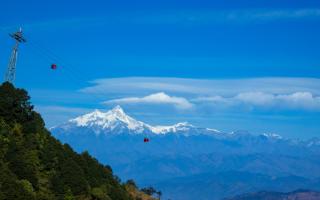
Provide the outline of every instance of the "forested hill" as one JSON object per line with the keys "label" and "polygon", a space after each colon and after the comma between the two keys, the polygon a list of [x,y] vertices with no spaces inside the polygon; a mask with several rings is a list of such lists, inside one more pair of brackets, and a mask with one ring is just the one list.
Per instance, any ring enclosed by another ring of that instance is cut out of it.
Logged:
{"label": "forested hill", "polygon": [[31,200],[35,199],[48,200],[70,200],[74,199],[85,200],[118,200],[153,199],[138,190],[132,181],[126,184],[121,184],[118,178],[112,174],[112,169],[108,166],[104,166],[85,152],[80,155],[74,152],[69,145],[61,143],[52,136],[44,126],[44,122],[39,114],[33,110],[33,107],[30,102],[30,98],[25,90],[17,89],[11,84],[6,82],[0,85],[0,200]]}

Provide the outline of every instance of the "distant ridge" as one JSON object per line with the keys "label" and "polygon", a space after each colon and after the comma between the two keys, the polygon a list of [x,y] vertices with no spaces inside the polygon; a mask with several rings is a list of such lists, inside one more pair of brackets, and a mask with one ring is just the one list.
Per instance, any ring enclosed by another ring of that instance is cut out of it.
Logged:
{"label": "distant ridge", "polygon": [[276,192],[271,192],[263,191],[254,193],[250,193],[236,196],[236,197],[224,199],[227,200],[320,200],[320,192],[307,190],[294,190],[296,191],[286,193]]}
{"label": "distant ridge", "polygon": [[62,131],[67,131],[78,128],[88,128],[93,130],[96,134],[119,133],[125,133],[123,132],[134,134],[149,133],[156,134],[179,133],[194,133],[192,134],[201,133],[212,134],[216,133],[220,133],[220,131],[213,129],[204,129],[198,128],[187,122],[182,122],[169,126],[152,126],[146,123],[137,120],[127,115],[121,107],[118,105],[112,109],[106,112],[103,112],[97,109],[90,113],[71,119],[67,122],[61,125],[50,128],[53,130],[58,129],[62,129]]}
{"label": "distant ridge", "polygon": [[[70,120],[63,124],[50,129],[53,135],[61,141],[69,143],[79,152],[87,150],[104,163],[111,164],[114,170],[123,180],[134,179],[141,186],[152,186],[163,191],[163,199],[188,200],[219,200],[223,198],[249,192],[255,192],[264,190],[275,191],[292,191],[299,188],[320,189],[320,163],[319,159],[320,151],[320,141],[317,137],[310,140],[289,139],[273,133],[259,134],[252,134],[247,131],[237,131],[226,133],[215,129],[198,127],[185,122],[175,124],[171,126],[153,126],[129,116],[119,105],[110,110],[105,112],[97,110]],[[145,137],[151,140],[147,143],[143,142]]]}

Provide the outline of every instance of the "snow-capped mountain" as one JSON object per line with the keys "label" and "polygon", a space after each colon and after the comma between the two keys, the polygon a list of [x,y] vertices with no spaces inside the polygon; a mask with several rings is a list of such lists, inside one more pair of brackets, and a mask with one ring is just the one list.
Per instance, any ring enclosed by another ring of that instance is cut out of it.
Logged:
{"label": "snow-capped mountain", "polygon": [[65,132],[80,128],[93,130],[92,131],[97,134],[106,134],[110,133],[117,134],[122,133],[139,134],[143,133],[156,134],[181,133],[182,134],[200,134],[221,133],[214,129],[208,129],[198,128],[187,122],[183,122],[179,123],[169,126],[152,126],[146,123],[137,120],[133,118],[126,114],[122,108],[118,105],[111,110],[104,112],[97,110],[87,114],[69,120],[68,122],[58,126],[51,128],[51,130],[55,130],[59,129]]}
{"label": "snow-capped mountain", "polygon": [[[154,126],[135,119],[126,114],[119,105],[111,110],[104,112],[97,110],[70,120],[63,124],[52,128],[51,133],[62,142],[67,143],[79,152],[88,151],[102,163],[111,165],[116,174],[123,180],[134,179],[140,186],[148,186],[152,185],[161,190],[168,198],[188,200],[195,199],[221,199],[225,195],[236,194],[240,186],[248,191],[255,191],[267,188],[279,190],[293,190],[309,184],[320,189],[320,178],[318,186],[313,179],[320,177],[320,139],[316,138],[304,141],[284,138],[277,134],[271,133],[257,135],[241,129],[230,133],[221,132],[215,129],[197,127],[186,122],[179,123],[169,126]],[[185,191],[193,191],[195,185],[200,193],[191,194]],[[143,142],[146,136],[151,140],[147,143]],[[227,185],[222,185],[226,180],[230,181]],[[258,185],[267,181],[268,185]],[[215,194],[217,198],[210,198]],[[178,187],[182,190],[174,190]]]}
{"label": "snow-capped mountain", "polygon": [[278,139],[282,139],[282,136],[279,135],[274,133],[265,133],[261,135],[267,138]]}
{"label": "snow-capped mountain", "polygon": [[272,141],[280,141],[289,143],[292,145],[297,145],[311,147],[320,146],[320,138],[315,138],[305,141],[291,139],[285,138],[280,135],[273,133],[265,133],[258,135],[253,135],[247,131],[243,130],[232,131],[231,133],[222,132],[216,129],[197,127],[187,122],[182,122],[172,125],[156,125],[154,126],[144,122],[137,120],[125,113],[125,111],[118,105],[111,110],[104,112],[97,109],[90,113],[85,114],[69,120],[66,123],[50,128],[51,131],[56,134],[78,134],[82,135],[85,134],[106,135],[129,134],[134,135],[147,134],[151,136],[173,134],[185,136],[189,136],[204,135],[222,139],[242,140],[248,143],[258,141],[261,139]]}
{"label": "snow-capped mountain", "polygon": [[320,147],[320,138],[313,138],[307,141],[307,146],[310,147]]}
{"label": "snow-capped mountain", "polygon": [[90,113],[71,119],[66,123],[62,125],[54,128],[60,128],[66,130],[66,131],[72,129],[82,127],[80,128],[85,128],[92,129],[96,134],[112,132],[114,133],[118,133],[126,131],[132,133],[142,133],[150,129],[148,125],[134,119],[127,115],[120,106],[117,106],[111,110],[107,112],[101,112],[100,110],[96,110]]}

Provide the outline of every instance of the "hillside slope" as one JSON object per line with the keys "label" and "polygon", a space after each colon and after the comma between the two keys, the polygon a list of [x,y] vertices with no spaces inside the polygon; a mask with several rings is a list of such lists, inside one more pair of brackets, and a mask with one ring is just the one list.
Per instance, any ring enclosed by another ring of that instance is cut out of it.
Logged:
{"label": "hillside slope", "polygon": [[0,86],[0,199],[13,200],[27,199],[30,200],[36,199],[47,200],[67,200],[78,199],[89,200],[93,199],[98,200],[110,200],[153,199],[143,194],[131,185],[128,191],[128,185],[121,184],[118,178],[114,176],[111,167],[103,165],[93,158],[86,152],[79,154],[75,153],[69,145],[61,143],[53,137],[48,132],[40,115],[34,111],[32,106],[29,100],[30,98],[25,90],[17,89],[10,83],[5,83]]}

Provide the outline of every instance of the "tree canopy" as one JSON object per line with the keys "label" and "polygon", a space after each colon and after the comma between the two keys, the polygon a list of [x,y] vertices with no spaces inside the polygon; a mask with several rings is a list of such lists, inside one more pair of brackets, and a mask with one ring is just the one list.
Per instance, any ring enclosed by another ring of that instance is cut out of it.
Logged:
{"label": "tree canopy", "polygon": [[128,192],[125,184],[120,183],[118,178],[114,176],[110,166],[104,166],[86,152],[77,155],[68,144],[62,144],[52,136],[45,126],[44,122],[39,114],[33,110],[28,94],[25,90],[15,88],[12,84],[5,82],[0,87],[0,199],[11,200],[70,200],[74,199],[93,200],[133,200],[137,198]]}

